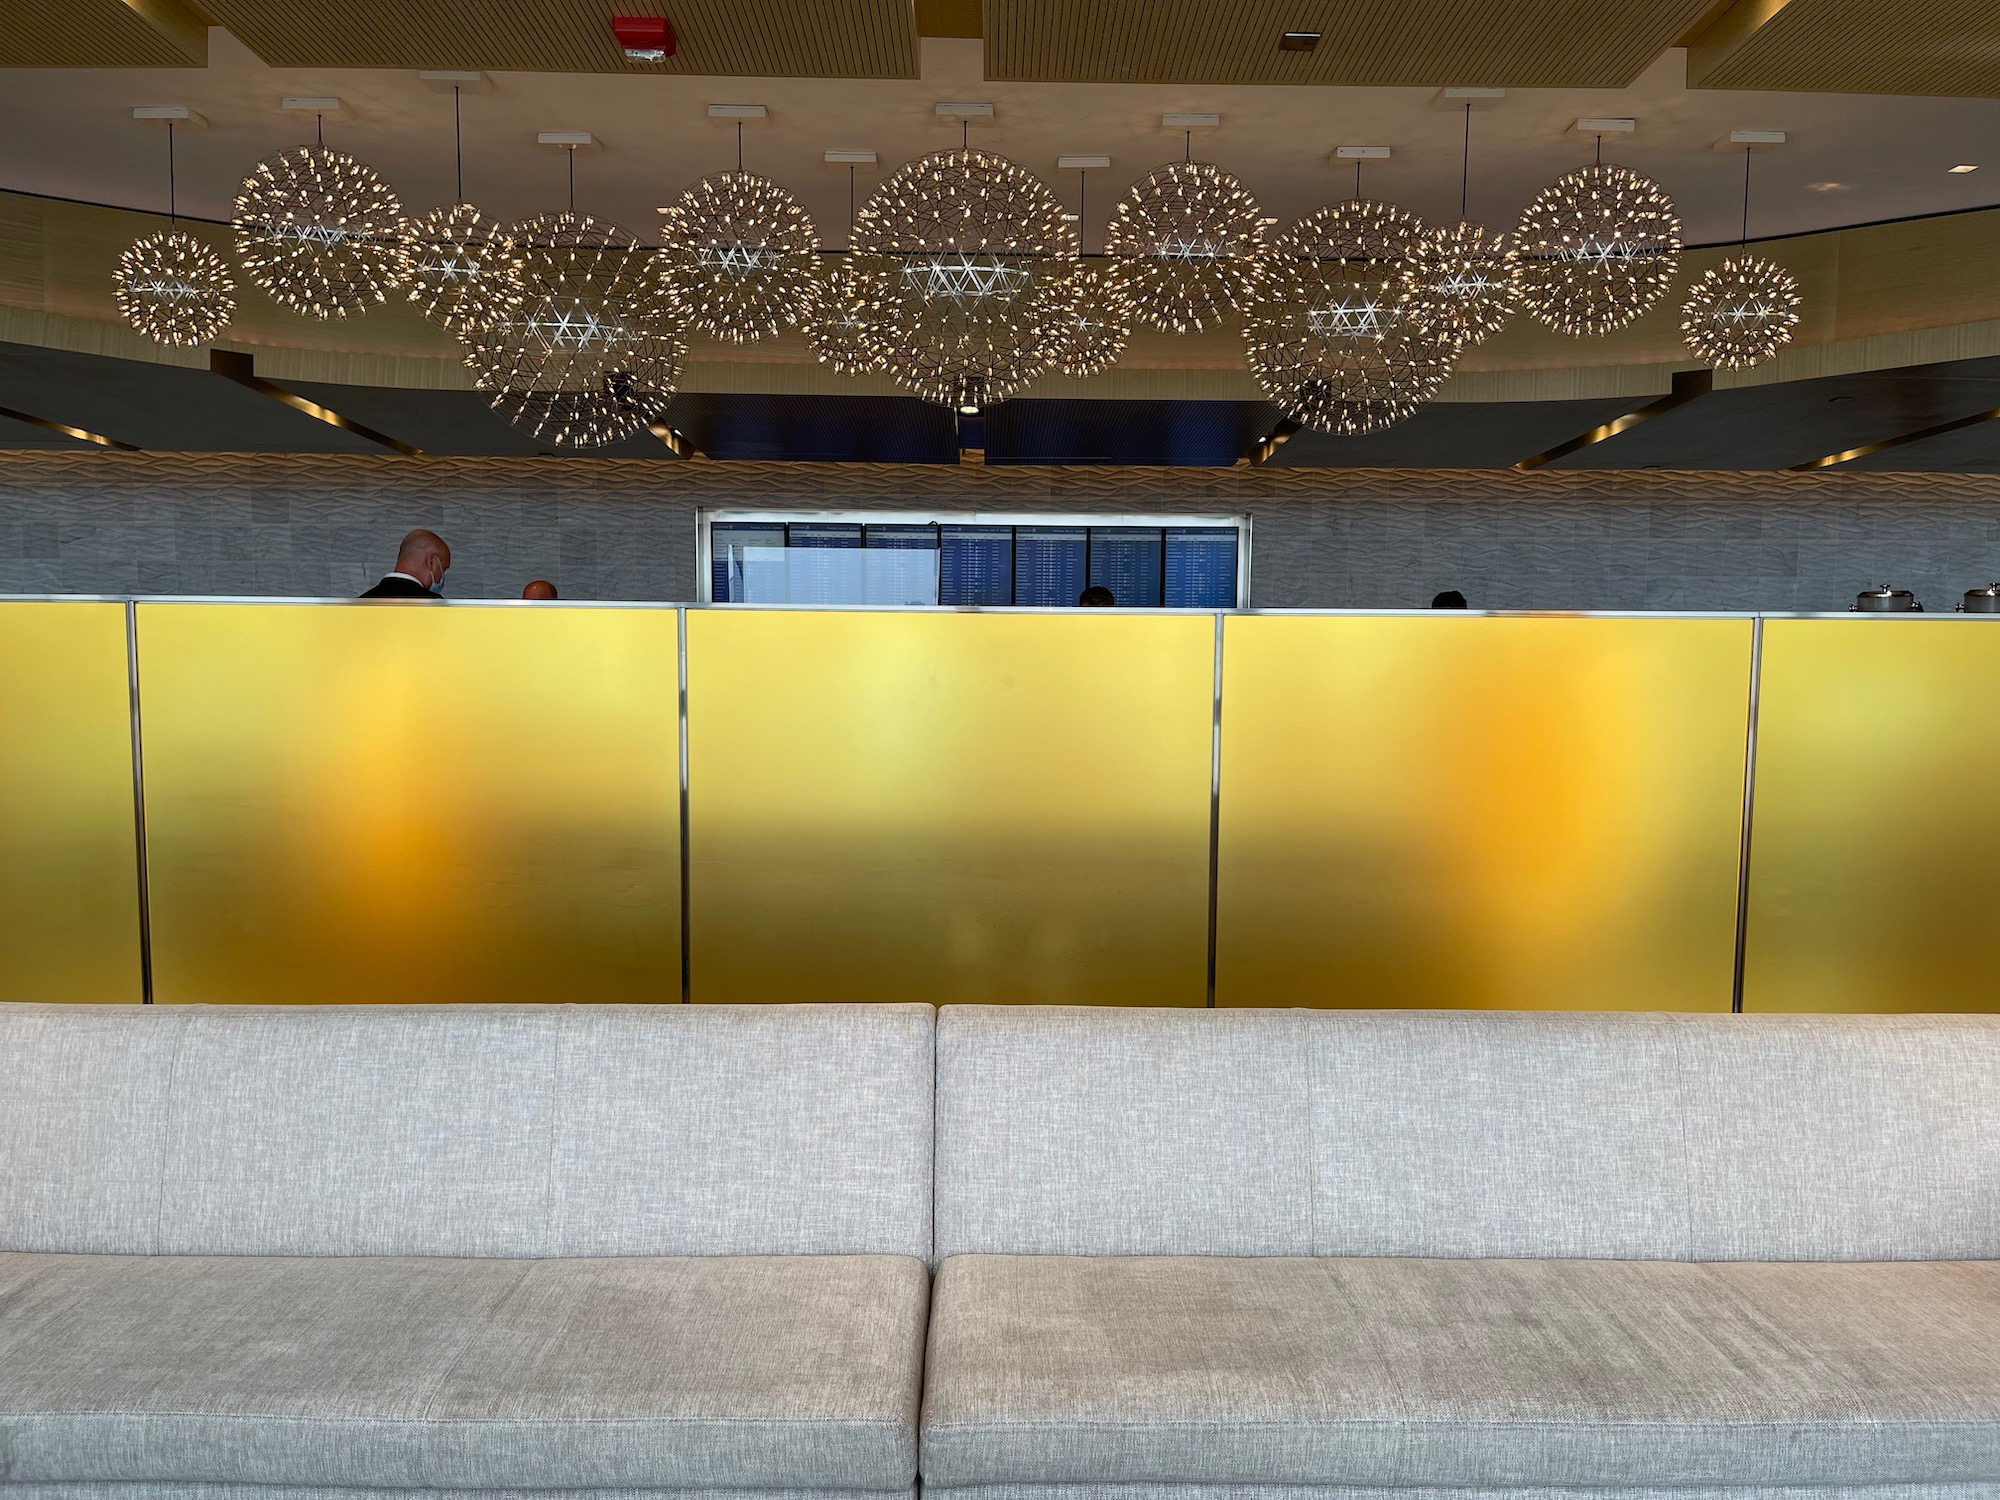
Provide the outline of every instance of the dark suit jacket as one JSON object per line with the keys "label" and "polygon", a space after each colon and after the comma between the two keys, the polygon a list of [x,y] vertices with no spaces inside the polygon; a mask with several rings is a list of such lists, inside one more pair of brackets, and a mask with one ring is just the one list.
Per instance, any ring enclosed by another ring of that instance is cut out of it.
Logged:
{"label": "dark suit jacket", "polygon": [[442,596],[405,577],[385,576],[380,582],[359,596],[364,599],[438,599]]}

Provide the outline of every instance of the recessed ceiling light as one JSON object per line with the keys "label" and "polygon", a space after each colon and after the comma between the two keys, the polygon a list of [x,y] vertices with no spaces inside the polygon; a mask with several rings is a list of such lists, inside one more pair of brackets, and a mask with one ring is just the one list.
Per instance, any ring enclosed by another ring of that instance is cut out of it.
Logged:
{"label": "recessed ceiling light", "polygon": [[1821,193],[1831,193],[1844,192],[1850,190],[1850,185],[1842,182],[1834,181],[1821,181],[1809,184],[1810,190]]}
{"label": "recessed ceiling light", "polygon": [[1320,39],[1321,33],[1314,31],[1288,31],[1282,34],[1278,50],[1294,52],[1310,52],[1315,49]]}
{"label": "recessed ceiling light", "polygon": [[1952,174],[1966,174],[1978,170],[1978,165],[1962,163],[1953,166],[1948,170]]}

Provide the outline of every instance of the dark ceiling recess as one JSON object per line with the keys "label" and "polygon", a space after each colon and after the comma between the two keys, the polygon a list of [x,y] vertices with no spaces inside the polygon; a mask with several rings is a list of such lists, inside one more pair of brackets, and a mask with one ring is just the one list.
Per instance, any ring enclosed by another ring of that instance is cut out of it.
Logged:
{"label": "dark ceiling recess", "polygon": [[914,397],[685,393],[673,399],[667,418],[703,455],[716,460],[750,460],[948,464],[959,462],[959,446],[953,412]]}
{"label": "dark ceiling recess", "polygon": [[1279,50],[1291,52],[1311,52],[1317,47],[1322,33],[1314,31],[1289,31],[1282,34],[1279,44]]}

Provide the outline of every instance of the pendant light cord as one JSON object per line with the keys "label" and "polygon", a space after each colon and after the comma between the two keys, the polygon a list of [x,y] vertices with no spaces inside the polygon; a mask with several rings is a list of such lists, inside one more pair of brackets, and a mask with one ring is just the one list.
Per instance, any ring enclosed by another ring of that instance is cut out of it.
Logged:
{"label": "pendant light cord", "polygon": [[1741,248],[1747,250],[1750,196],[1751,166],[1752,148],[1746,143],[1743,196]]}
{"label": "pendant light cord", "polygon": [[1464,132],[1462,157],[1461,210],[1461,224],[1467,220],[1467,208],[1469,196],[1469,154],[1471,103],[1468,99],[1464,112]]}
{"label": "pendant light cord", "polygon": [[169,166],[170,229],[177,228],[177,185],[175,163],[175,145],[174,122],[171,118],[167,122],[167,131]]}
{"label": "pendant light cord", "polygon": [[739,118],[736,123],[736,135],[737,157],[736,170],[740,175],[743,171],[744,162],[743,153],[743,121]]}
{"label": "pendant light cord", "polygon": [[455,84],[453,88],[454,100],[454,124],[456,189],[455,202],[462,204],[465,200],[463,185],[462,115],[461,104],[461,87]]}
{"label": "pendant light cord", "polygon": [[1185,132],[1184,149],[1184,160],[1191,163],[1191,141],[1192,131],[1190,129]]}
{"label": "pendant light cord", "polygon": [[1596,136],[1595,158],[1596,164],[1601,165],[1602,161],[1602,135],[1601,133]]}
{"label": "pendant light cord", "polygon": [[1355,162],[1355,170],[1354,199],[1358,201],[1361,199],[1361,187],[1362,165],[1361,159],[1357,158]]}
{"label": "pendant light cord", "polygon": [[856,174],[858,169],[856,165],[850,163],[850,221],[848,243],[849,252],[852,252],[852,238],[856,214]]}
{"label": "pendant light cord", "polygon": [[962,138],[961,148],[962,152],[969,151],[969,118],[961,118]]}
{"label": "pendant light cord", "polygon": [[1086,171],[1079,168],[1079,194],[1078,237],[1079,255],[1085,253],[1084,237],[1085,233]]}
{"label": "pendant light cord", "polygon": [[315,113],[317,144],[323,148],[324,144],[324,119],[323,114]]}
{"label": "pendant light cord", "polygon": [[575,145],[567,146],[568,166],[568,182],[569,210],[574,214],[575,206]]}

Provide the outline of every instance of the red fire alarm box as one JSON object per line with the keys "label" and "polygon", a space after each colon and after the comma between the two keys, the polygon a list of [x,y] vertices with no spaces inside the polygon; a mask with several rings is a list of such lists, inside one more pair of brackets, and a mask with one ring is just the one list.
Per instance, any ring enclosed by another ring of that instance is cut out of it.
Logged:
{"label": "red fire alarm box", "polygon": [[676,37],[668,18],[661,16],[620,16],[612,19],[612,30],[627,60],[653,62],[672,56],[676,47]]}

